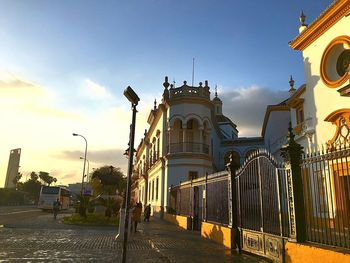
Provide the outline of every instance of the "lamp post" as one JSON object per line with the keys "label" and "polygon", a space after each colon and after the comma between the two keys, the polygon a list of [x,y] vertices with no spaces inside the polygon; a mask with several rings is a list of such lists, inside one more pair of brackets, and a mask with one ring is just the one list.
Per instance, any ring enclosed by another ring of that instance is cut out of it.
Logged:
{"label": "lamp post", "polygon": [[[86,160],[88,164],[87,167],[87,173],[83,176],[86,176],[88,180],[89,172],[89,161],[87,158]],[[85,160],[85,158],[84,157],[80,157],[80,159]]]}
{"label": "lamp post", "polygon": [[130,126],[130,146],[128,154],[129,154],[128,163],[128,170],[127,179],[125,207],[126,212],[125,215],[124,232],[124,236],[122,254],[122,263],[126,263],[126,254],[128,234],[128,223],[129,208],[131,188],[131,181],[132,169],[134,150],[134,140],[135,132],[136,118],[136,114],[137,112],[136,107],[140,99],[130,86],[128,86],[124,91],[124,96],[131,102],[132,110],[132,122]]}
{"label": "lamp post", "polygon": [[71,135],[75,136],[79,136],[82,137],[85,141],[85,150],[84,161],[83,172],[82,179],[81,192],[81,196],[83,196],[83,187],[84,181],[85,169],[86,163],[87,147],[87,142],[86,138],[82,135],[74,133]]}

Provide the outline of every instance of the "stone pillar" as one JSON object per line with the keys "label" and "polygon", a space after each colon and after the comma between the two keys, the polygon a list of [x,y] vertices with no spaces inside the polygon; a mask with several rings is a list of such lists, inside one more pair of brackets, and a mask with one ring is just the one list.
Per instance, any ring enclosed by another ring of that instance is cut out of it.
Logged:
{"label": "stone pillar", "polygon": [[183,135],[183,141],[182,139],[183,145],[183,150],[182,148],[183,152],[186,152],[186,135],[187,125],[185,124],[186,125],[182,125]]}
{"label": "stone pillar", "polygon": [[281,155],[284,159],[287,169],[290,168],[291,173],[287,172],[287,176],[288,190],[291,189],[291,192],[288,192],[289,200],[289,205],[292,214],[289,215],[290,221],[290,236],[297,242],[304,242],[306,239],[306,223],[304,203],[304,197],[302,181],[302,176],[300,164],[301,160],[302,152],[303,147],[297,143],[295,141],[292,127],[290,122],[289,124],[288,145],[281,148]]}
{"label": "stone pillar", "polygon": [[203,127],[199,127],[199,141],[200,145],[199,149],[200,153],[203,153],[203,135],[204,129]]}
{"label": "stone pillar", "polygon": [[171,153],[171,136],[172,132],[171,134],[171,128],[168,128],[168,132],[167,130],[168,134],[168,143],[167,141],[168,145],[168,153]]}

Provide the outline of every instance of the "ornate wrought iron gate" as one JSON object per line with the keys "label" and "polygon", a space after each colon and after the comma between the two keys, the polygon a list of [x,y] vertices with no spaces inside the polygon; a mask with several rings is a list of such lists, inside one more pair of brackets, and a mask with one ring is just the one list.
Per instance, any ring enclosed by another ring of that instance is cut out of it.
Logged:
{"label": "ornate wrought iron gate", "polygon": [[260,150],[249,157],[245,162],[243,166],[236,171],[235,182],[237,194],[237,224],[241,238],[241,246],[242,250],[270,258],[276,261],[283,262],[284,258],[284,238],[290,237],[290,233],[293,233],[294,223],[293,217],[294,213],[293,198],[291,189],[291,171],[275,161],[273,157],[266,151]]}

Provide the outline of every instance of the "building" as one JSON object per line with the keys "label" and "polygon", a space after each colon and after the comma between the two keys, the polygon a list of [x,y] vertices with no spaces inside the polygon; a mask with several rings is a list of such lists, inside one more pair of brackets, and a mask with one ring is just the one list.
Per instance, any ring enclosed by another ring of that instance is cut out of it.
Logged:
{"label": "building", "polygon": [[18,174],[19,170],[20,157],[21,153],[21,149],[19,147],[18,149],[14,149],[10,151],[10,153],[8,165],[5,182],[5,188],[14,188],[16,187],[13,181]]}
{"label": "building", "polygon": [[264,146],[262,137],[254,138],[238,138],[238,130],[235,124],[223,114],[223,104],[216,91],[213,99],[210,98],[210,89],[207,81],[199,83],[197,87],[187,85],[186,80],[181,87],[175,87],[167,82],[169,78],[165,77],[164,88],[161,103],[154,102],[154,107],[149,114],[148,121],[149,127],[139,145],[136,151],[136,158],[133,171],[134,184],[132,196],[135,201],[140,201],[145,204],[151,203],[153,213],[162,214],[166,208],[168,196],[168,189],[173,185],[177,185],[183,181],[194,179],[218,171],[225,170],[225,160],[227,161],[231,152],[238,165],[252,151]]}
{"label": "building", "polygon": [[298,136],[297,141],[306,148],[313,149],[321,149],[322,145],[327,148],[334,147],[330,145],[340,146],[346,142],[349,146],[350,118],[350,90],[349,79],[350,73],[349,69],[350,53],[350,0],[339,0],[333,2],[324,12],[309,25],[305,24],[305,15],[301,14],[300,21],[299,35],[289,43],[292,49],[301,51],[303,56],[305,77],[306,83],[292,94],[288,101],[291,111],[291,118],[292,124]]}

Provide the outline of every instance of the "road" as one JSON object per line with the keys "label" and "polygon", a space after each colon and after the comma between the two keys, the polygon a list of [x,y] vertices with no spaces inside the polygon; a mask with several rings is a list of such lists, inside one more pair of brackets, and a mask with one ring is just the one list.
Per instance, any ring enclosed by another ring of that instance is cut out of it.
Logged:
{"label": "road", "polygon": [[28,220],[26,219],[31,219],[35,218],[43,213],[42,211],[36,208],[36,206],[0,206],[0,225],[4,226],[6,225],[10,225],[22,222]]}
{"label": "road", "polygon": [[[0,254],[0,262],[121,262],[122,240],[116,241],[115,236],[118,230],[114,227],[71,226],[62,224],[59,220],[71,212],[60,213],[55,221],[51,213],[43,212],[33,207],[0,207]],[[245,255],[238,255],[223,247],[210,241],[202,239],[198,233],[184,230],[161,220],[152,218],[150,223],[141,223],[137,233],[130,236],[127,248],[127,262],[157,263],[164,262],[236,262],[266,262],[260,259]]]}

